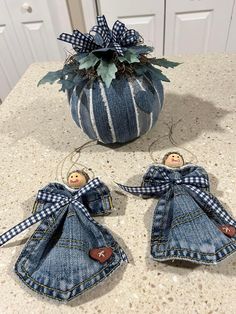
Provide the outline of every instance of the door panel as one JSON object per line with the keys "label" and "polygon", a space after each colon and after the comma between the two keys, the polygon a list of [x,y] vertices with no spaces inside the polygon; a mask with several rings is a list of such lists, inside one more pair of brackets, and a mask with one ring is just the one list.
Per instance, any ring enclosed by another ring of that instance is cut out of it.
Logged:
{"label": "door panel", "polygon": [[147,15],[147,16],[127,17],[119,18],[120,22],[121,21],[126,24],[128,28],[132,28],[139,31],[142,36],[144,39],[146,44],[149,45],[153,46],[155,41],[155,15]]}
{"label": "door panel", "polygon": [[234,8],[232,14],[230,26],[229,34],[228,38],[226,51],[229,52],[236,52],[236,2],[235,0]]}
{"label": "door panel", "polygon": [[224,52],[226,48],[227,38],[229,27],[231,14],[234,2],[234,0],[229,0],[225,1],[219,0],[180,0],[182,1],[166,0],[166,20],[165,43],[165,53],[170,55],[186,53],[220,52]]}
{"label": "door panel", "polygon": [[16,83],[20,77],[26,66],[26,61],[24,57],[17,48],[19,46],[19,42],[16,39],[15,35],[15,31],[11,23],[8,23],[11,19],[4,1],[0,1],[0,54],[1,52],[0,59],[0,79],[1,77],[0,86],[0,98],[3,100],[12,88]]}
{"label": "door panel", "polygon": [[163,45],[164,23],[164,0],[158,1],[154,0],[150,0],[139,2],[136,0],[119,0],[121,1],[113,0],[98,0],[99,8],[99,14],[104,14],[106,17],[110,27],[118,19],[126,24],[127,28],[133,28],[140,32],[145,41],[145,43],[154,47],[156,54],[163,54]]}
{"label": "door panel", "polygon": [[[181,53],[189,53],[193,52],[195,53],[206,52],[208,47],[210,33],[210,29],[212,25],[213,11],[209,9],[209,11],[194,12],[184,13],[177,13],[175,17],[175,23],[174,46],[174,53],[178,53],[181,49]],[[194,35],[194,40],[191,41],[191,45],[188,43],[190,34]]]}
{"label": "door panel", "polygon": [[0,99],[3,100],[14,86],[20,77],[32,62],[64,60],[66,55],[64,50],[69,46],[56,39],[61,32],[71,32],[71,27],[67,8],[66,4],[66,0],[35,0],[0,0],[0,90]]}
{"label": "door panel", "polygon": [[60,59],[60,55],[59,50],[57,44],[57,37],[54,31],[47,3],[47,0],[30,0],[26,2],[18,0],[5,1],[11,14],[12,19],[17,36],[20,41],[20,45],[28,65],[36,61],[49,61],[53,59],[58,60]]}

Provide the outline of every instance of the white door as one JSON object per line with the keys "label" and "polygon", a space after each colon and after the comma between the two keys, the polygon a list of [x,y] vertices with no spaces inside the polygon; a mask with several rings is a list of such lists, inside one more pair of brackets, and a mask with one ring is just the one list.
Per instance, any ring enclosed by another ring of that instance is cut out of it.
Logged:
{"label": "white door", "polygon": [[156,54],[163,54],[164,21],[164,0],[146,0],[142,1],[134,0],[98,0],[98,6],[99,14],[104,14],[106,17],[110,27],[112,26],[114,22],[118,19],[123,22],[124,22],[127,28],[132,28],[138,31],[142,35],[144,39],[146,44],[154,47]]}
{"label": "white door", "polygon": [[34,62],[57,60],[61,60],[66,58],[62,48],[66,45],[57,40],[58,35],[63,31],[67,32],[71,32],[71,28],[69,16],[65,0],[52,0],[0,0],[0,73],[1,77],[0,88],[0,99],[3,100],[30,64]]}
{"label": "white door", "polygon": [[166,17],[165,40],[165,54],[170,55],[186,53],[220,52],[224,52],[227,44],[227,39],[230,23],[231,15],[234,3],[234,0],[229,0],[225,1],[219,0],[183,0],[179,1],[173,0],[166,0]]}
{"label": "white door", "polygon": [[2,101],[8,93],[18,80],[21,75],[24,71],[27,65],[26,59],[19,49],[20,43],[16,37],[14,28],[11,22],[10,16],[6,6],[5,2],[1,0],[0,3],[0,97]]}
{"label": "white door", "polygon": [[227,46],[226,51],[229,52],[236,52],[236,2],[235,0],[234,8],[232,14],[230,26],[229,34],[227,42]]}

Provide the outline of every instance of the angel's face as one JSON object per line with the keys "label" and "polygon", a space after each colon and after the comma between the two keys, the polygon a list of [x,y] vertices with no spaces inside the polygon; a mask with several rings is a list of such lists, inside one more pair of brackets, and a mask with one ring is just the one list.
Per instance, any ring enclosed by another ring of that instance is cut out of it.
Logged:
{"label": "angel's face", "polygon": [[183,166],[184,164],[183,158],[178,154],[174,153],[172,154],[170,154],[166,159],[164,163],[165,165],[173,168],[177,168]]}
{"label": "angel's face", "polygon": [[67,180],[67,183],[69,187],[77,189],[78,188],[80,188],[84,186],[85,184],[86,186],[87,181],[84,175],[80,173],[76,172],[72,172],[69,176]]}

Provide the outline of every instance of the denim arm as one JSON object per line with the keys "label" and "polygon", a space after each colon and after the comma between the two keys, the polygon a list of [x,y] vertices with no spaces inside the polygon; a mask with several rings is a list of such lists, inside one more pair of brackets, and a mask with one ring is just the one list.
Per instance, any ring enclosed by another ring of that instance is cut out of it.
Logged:
{"label": "denim arm", "polygon": [[111,194],[109,189],[105,184],[101,182],[101,184],[97,187],[89,191],[84,195],[82,197],[83,203],[92,215],[98,216],[99,215],[106,215],[110,214],[113,207]]}

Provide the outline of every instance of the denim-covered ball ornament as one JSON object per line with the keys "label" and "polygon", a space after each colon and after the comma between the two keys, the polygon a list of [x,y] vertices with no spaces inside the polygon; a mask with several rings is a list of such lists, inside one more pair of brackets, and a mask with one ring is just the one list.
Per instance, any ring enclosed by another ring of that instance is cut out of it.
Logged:
{"label": "denim-covered ball ornament", "polygon": [[149,55],[154,49],[143,44],[143,40],[139,33],[133,29],[127,29],[124,23],[117,20],[110,30],[104,16],[97,16],[97,25],[93,26],[89,33],[83,34],[75,29],[72,34],[62,33],[58,39],[71,44],[76,53],[68,57],[63,68],[54,72],[50,72],[40,80],[39,85],[47,82],[52,83],[56,81],[61,85],[61,90],[67,92],[72,116],[78,127],[89,137],[105,144],[120,143],[125,143],[141,136],[150,130],[156,123],[163,104],[163,88],[162,81],[170,82],[158,67],[167,68],[176,66],[180,63],[168,61],[164,58],[156,58]]}
{"label": "denim-covered ball ornament", "polygon": [[106,144],[115,143],[123,143],[128,142],[148,132],[156,123],[163,104],[163,87],[161,81],[152,77],[147,75],[116,79],[112,81],[110,86],[106,87],[105,83],[100,79],[96,79],[89,83],[83,81],[69,94],[69,100],[72,117],[78,126],[87,134],[89,138],[94,139]]}

